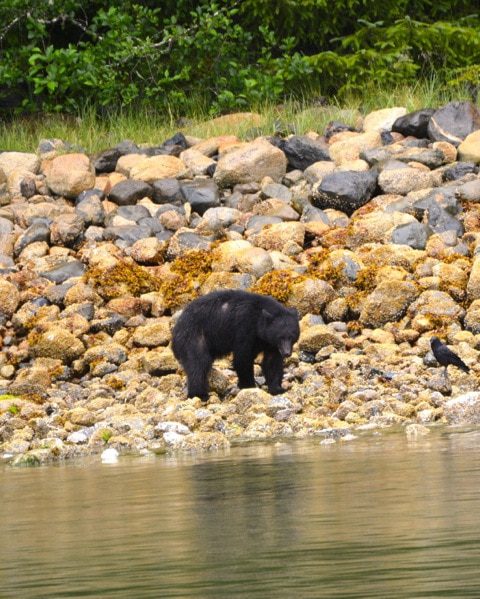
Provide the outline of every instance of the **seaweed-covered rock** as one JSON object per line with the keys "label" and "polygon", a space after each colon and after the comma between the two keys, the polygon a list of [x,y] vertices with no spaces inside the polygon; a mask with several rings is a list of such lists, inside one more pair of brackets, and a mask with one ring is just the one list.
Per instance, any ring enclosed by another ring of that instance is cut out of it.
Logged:
{"label": "seaweed-covered rock", "polygon": [[413,282],[397,280],[388,280],[380,283],[372,293],[367,296],[361,310],[360,319],[363,324],[374,327],[380,327],[389,322],[394,322],[399,320],[405,313],[410,304],[419,296],[419,289]]}

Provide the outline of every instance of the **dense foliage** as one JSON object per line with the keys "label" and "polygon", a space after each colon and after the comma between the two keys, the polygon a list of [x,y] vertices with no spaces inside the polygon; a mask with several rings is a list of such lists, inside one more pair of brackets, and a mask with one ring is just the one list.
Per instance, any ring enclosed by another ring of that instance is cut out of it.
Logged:
{"label": "dense foliage", "polygon": [[183,0],[121,0],[5,0],[0,6],[0,108],[27,111],[79,111],[88,104],[101,109],[143,104],[169,108],[179,114],[188,111],[193,98],[200,99],[214,112],[248,107],[264,101],[276,102],[286,95],[305,94],[313,90],[329,96],[358,90],[372,82],[388,85],[409,82],[433,72],[449,85],[469,85],[474,92],[480,84],[480,12],[477,0],[385,0],[379,3],[368,0],[220,0],[216,2]]}

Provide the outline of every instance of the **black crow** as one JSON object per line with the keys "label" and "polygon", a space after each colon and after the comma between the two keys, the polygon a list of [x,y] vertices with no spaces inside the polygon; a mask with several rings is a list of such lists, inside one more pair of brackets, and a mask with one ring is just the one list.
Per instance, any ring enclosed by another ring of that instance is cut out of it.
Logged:
{"label": "black crow", "polygon": [[459,356],[452,351],[444,344],[443,344],[439,338],[435,336],[431,338],[431,348],[434,355],[439,364],[445,368],[444,374],[447,376],[447,369],[448,365],[453,365],[468,373],[470,369],[461,359]]}

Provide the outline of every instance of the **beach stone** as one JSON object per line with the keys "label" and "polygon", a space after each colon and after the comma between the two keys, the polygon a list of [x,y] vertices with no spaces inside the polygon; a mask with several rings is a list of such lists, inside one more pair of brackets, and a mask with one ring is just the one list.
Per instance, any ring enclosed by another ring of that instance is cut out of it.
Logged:
{"label": "beach stone", "polygon": [[316,207],[321,209],[332,208],[339,210],[349,215],[357,209],[367,203],[373,195],[377,184],[377,172],[374,170],[366,172],[348,171],[336,172],[326,175],[316,189],[312,202]]}
{"label": "beach stone", "polygon": [[85,348],[82,342],[66,329],[54,323],[52,327],[45,332],[36,334],[34,339],[30,339],[30,345],[29,352],[31,356],[36,358],[42,357],[58,359],[68,363],[75,359],[80,357],[84,352]]}
{"label": "beach stone", "polygon": [[216,165],[216,162],[197,150],[191,148],[182,152],[179,157],[194,176],[207,174],[212,167]]}
{"label": "beach stone", "polygon": [[258,203],[253,207],[252,212],[259,215],[273,217],[277,217],[284,221],[291,220],[299,220],[300,216],[298,212],[291,206],[284,201],[279,199],[271,198]]}
{"label": "beach stone", "polygon": [[444,415],[448,423],[452,425],[480,424],[480,392],[472,391],[447,400],[443,405]]}
{"label": "beach stone", "polygon": [[393,107],[391,108],[387,108],[374,111],[366,115],[363,121],[363,130],[366,132],[375,131],[390,131],[397,119],[406,115],[406,108],[402,107]]}
{"label": "beach stone", "polygon": [[430,119],[428,126],[428,135],[431,140],[436,141],[446,141],[457,146],[470,134],[480,128],[480,112],[474,105],[469,102],[460,102],[456,101],[449,103],[435,112]]}
{"label": "beach stone", "polygon": [[221,289],[236,289],[249,290],[255,282],[255,279],[253,275],[246,273],[242,273],[218,271],[209,275],[200,288],[201,295],[204,295],[213,291]]}
{"label": "beach stone", "polygon": [[212,268],[213,271],[231,271],[236,269],[237,267],[239,256],[253,247],[249,241],[242,239],[232,240],[221,243],[218,246],[214,251],[213,255]]}
{"label": "beach stone", "polygon": [[305,169],[304,174],[306,180],[311,184],[319,183],[325,175],[331,173],[335,170],[336,166],[334,162],[330,161],[319,161],[312,164]]}
{"label": "beach stone", "polygon": [[445,203],[448,210],[441,206],[442,200],[446,198],[440,193],[435,193],[413,203],[411,207],[416,213],[417,218],[427,220],[429,227],[436,233],[445,233],[449,231],[454,232],[456,236],[461,237],[464,231],[462,223],[449,212],[453,211],[457,212],[454,206],[448,206],[448,203]]}
{"label": "beach stone", "polygon": [[118,173],[123,175],[128,178],[130,176],[131,170],[145,159],[145,155],[140,153],[139,154],[139,150],[135,152],[123,155],[118,159],[115,170],[117,174]]}
{"label": "beach stone", "polygon": [[120,182],[113,186],[108,196],[109,200],[120,206],[133,205],[138,201],[145,197],[152,197],[153,193],[152,186],[144,181],[128,179]]}
{"label": "beach stone", "polygon": [[171,338],[170,329],[170,319],[167,317],[160,317],[156,319],[152,319],[144,325],[137,327],[132,338],[135,345],[142,347],[157,347],[161,345],[167,345]]}
{"label": "beach stone", "polygon": [[78,214],[72,213],[74,214],[64,214],[55,218],[50,228],[50,240],[53,245],[59,245],[67,247],[73,247],[81,241],[82,239],[84,228],[84,221]]}
{"label": "beach stone", "polygon": [[15,312],[20,300],[20,294],[16,286],[4,279],[0,278],[0,325],[4,324]]}
{"label": "beach stone", "polygon": [[467,162],[480,163],[480,129],[471,133],[462,141],[458,147],[458,154],[459,160]]}
{"label": "beach stone", "polygon": [[190,204],[193,212],[197,212],[201,216],[210,208],[216,207],[220,205],[220,199],[219,190],[215,182],[211,180],[199,180],[194,182],[184,183],[181,186],[181,192],[184,198],[184,200]]}
{"label": "beach stone", "polygon": [[361,158],[362,152],[382,145],[380,132],[376,131],[362,133],[346,132],[341,134],[341,139],[332,142],[329,147],[330,158],[334,161],[337,166],[347,162]]}
{"label": "beach stone", "polygon": [[262,139],[258,139],[253,142],[248,143],[238,149],[229,152],[220,157],[213,178],[217,185],[222,188],[231,187],[240,183],[261,182],[264,177],[269,176],[275,181],[280,181],[286,172],[287,160],[285,154],[279,149]]}
{"label": "beach stone", "polygon": [[328,145],[325,141],[313,139],[305,135],[301,136],[295,135],[288,138],[284,144],[282,149],[287,157],[289,165],[294,169],[298,169],[303,171],[315,162],[329,160],[330,158]]}
{"label": "beach stone", "polygon": [[184,199],[181,190],[180,184],[178,180],[173,178],[165,178],[153,182],[152,186],[153,188],[153,201],[158,204],[170,203],[174,204],[183,202]]}
{"label": "beach stone", "polygon": [[50,190],[55,194],[69,198],[75,198],[83,191],[93,188],[95,184],[95,170],[88,157],[85,154],[75,153],[57,156],[53,159],[46,170],[46,183]]}
{"label": "beach stone", "polygon": [[30,244],[37,242],[48,242],[50,239],[50,228],[45,222],[37,222],[28,227],[25,232],[18,237],[14,246],[14,254],[17,256]]}
{"label": "beach stone", "polygon": [[392,162],[390,167],[388,162],[378,177],[378,184],[382,191],[387,194],[399,194],[404,195],[410,192],[432,187],[433,181],[430,171],[423,170],[406,166],[401,163]]}
{"label": "beach stone", "polygon": [[292,190],[282,184],[278,183],[267,183],[262,185],[261,192],[263,197],[267,198],[271,198],[283,200],[285,202],[290,202],[292,198]]}
{"label": "beach stone", "polygon": [[219,228],[226,228],[237,222],[242,217],[242,212],[234,208],[224,207],[213,207],[207,209],[203,214],[203,218],[211,230],[216,230]]}
{"label": "beach stone", "polygon": [[443,172],[443,181],[453,181],[461,178],[468,174],[475,172],[475,164],[472,162],[458,162],[447,168]]}
{"label": "beach stone", "polygon": [[475,334],[480,334],[480,299],[475,299],[468,308],[464,323],[466,329],[467,329]]}
{"label": "beach stone", "polygon": [[151,184],[159,179],[177,177],[182,175],[186,172],[186,168],[183,162],[178,158],[174,156],[162,155],[146,157],[144,157],[133,166],[130,171],[130,175],[131,179],[144,181]]}
{"label": "beach stone", "polygon": [[130,255],[137,263],[151,265],[159,264],[163,263],[166,247],[165,243],[160,241],[155,237],[147,237],[149,238],[137,240],[130,248]]}
{"label": "beach stone", "polygon": [[297,309],[301,318],[307,313],[316,314],[320,314],[326,304],[333,300],[335,296],[335,292],[331,285],[322,280],[309,278],[307,279],[293,282],[292,287],[292,291],[287,301],[288,305]]}
{"label": "beach stone", "polygon": [[480,299],[480,255],[477,255],[473,261],[471,270],[469,278],[467,285],[467,290],[468,296],[470,300],[475,300]]}
{"label": "beach stone", "polygon": [[427,225],[415,221],[413,222],[397,226],[392,232],[391,237],[391,243],[407,245],[415,249],[425,249],[428,238],[432,232]]}
{"label": "beach stone", "polygon": [[299,349],[307,352],[316,353],[325,346],[332,346],[336,348],[342,348],[345,344],[341,337],[327,325],[319,324],[302,329],[298,343]]}
{"label": "beach stone", "polygon": [[57,265],[47,270],[40,270],[39,274],[43,277],[57,284],[61,284],[73,277],[79,277],[84,274],[86,267],[80,260],[71,259],[61,264]]}
{"label": "beach stone", "polygon": [[101,200],[99,196],[91,196],[77,202],[75,209],[76,213],[81,217],[85,224],[85,226],[91,226],[89,225],[99,226],[103,225],[106,213]]}
{"label": "beach stone", "polygon": [[364,324],[376,328],[382,327],[388,322],[396,322],[404,315],[408,307],[419,295],[419,288],[412,281],[388,280],[380,283],[372,293],[367,296],[363,304],[360,315],[360,321]]}
{"label": "beach stone", "polygon": [[471,202],[480,202],[480,179],[476,179],[461,185],[456,189],[455,194],[459,199],[464,200]]}
{"label": "beach stone", "polygon": [[239,253],[236,259],[236,267],[239,272],[251,274],[257,279],[273,269],[273,261],[269,253],[265,250],[259,247],[253,247],[245,249]]}
{"label": "beach stone", "polygon": [[264,227],[256,234],[251,236],[251,241],[256,245],[268,251],[275,250],[282,251],[285,246],[292,242],[302,249],[305,235],[305,224],[292,221],[273,224]]}
{"label": "beach stone", "polygon": [[0,152],[0,170],[3,171],[4,175],[8,178],[13,171],[20,171],[34,173],[39,173],[40,160],[37,154],[20,152]]}
{"label": "beach stone", "polygon": [[211,157],[219,153],[222,148],[237,145],[240,141],[238,137],[234,135],[222,135],[208,138],[197,143],[192,146],[192,150],[193,149],[203,154],[203,155]]}
{"label": "beach stone", "polygon": [[109,240],[120,240],[128,246],[132,245],[137,241],[151,236],[152,232],[150,226],[136,225],[122,225],[120,226],[111,226],[104,229],[104,239]]}
{"label": "beach stone", "polygon": [[408,307],[408,315],[412,320],[412,328],[421,331],[431,330],[437,327],[439,322],[451,322],[464,317],[465,311],[460,305],[456,303],[448,293],[437,290],[426,290]]}
{"label": "beach stone", "polygon": [[431,169],[434,169],[439,167],[447,162],[445,154],[438,148],[407,148],[399,153],[395,153],[394,159],[405,163],[416,162],[424,165]]}
{"label": "beach stone", "polygon": [[391,130],[400,133],[406,137],[411,136],[418,138],[426,138],[428,133],[428,125],[432,116],[435,112],[435,109],[421,109],[404,115],[397,118],[393,124]]}

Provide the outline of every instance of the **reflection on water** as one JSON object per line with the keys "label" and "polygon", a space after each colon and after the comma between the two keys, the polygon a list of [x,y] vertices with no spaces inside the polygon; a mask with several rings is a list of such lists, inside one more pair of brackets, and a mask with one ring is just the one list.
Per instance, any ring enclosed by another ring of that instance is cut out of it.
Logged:
{"label": "reflection on water", "polygon": [[193,457],[122,458],[117,465],[103,465],[96,461],[31,469],[0,468],[1,507],[0,526],[0,599],[49,599],[74,597],[139,599],[148,598],[272,597],[279,598],[393,598],[480,597],[480,432],[438,431],[412,444],[403,433],[380,435],[324,447],[314,441],[236,448],[225,454]]}

